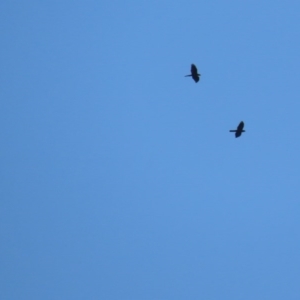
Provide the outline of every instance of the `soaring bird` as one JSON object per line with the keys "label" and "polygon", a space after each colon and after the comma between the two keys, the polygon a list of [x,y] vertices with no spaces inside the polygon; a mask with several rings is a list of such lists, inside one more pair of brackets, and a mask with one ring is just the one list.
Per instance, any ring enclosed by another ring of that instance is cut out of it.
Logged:
{"label": "soaring bird", "polygon": [[185,77],[189,77],[191,76],[196,83],[200,80],[200,78],[201,74],[198,74],[197,67],[193,64],[191,64],[191,73],[190,75],[186,75]]}
{"label": "soaring bird", "polygon": [[245,132],[245,130],[243,130],[244,126],[244,122],[242,120],[237,127],[237,129],[235,130],[230,130],[230,132],[235,132],[235,136],[236,138],[240,136],[241,136],[242,132]]}

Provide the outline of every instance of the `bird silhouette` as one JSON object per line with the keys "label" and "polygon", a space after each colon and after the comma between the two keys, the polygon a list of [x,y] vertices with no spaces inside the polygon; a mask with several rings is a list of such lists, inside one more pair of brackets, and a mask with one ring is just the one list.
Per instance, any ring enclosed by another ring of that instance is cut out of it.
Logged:
{"label": "bird silhouette", "polygon": [[244,122],[242,120],[237,127],[237,129],[235,130],[230,130],[230,132],[235,132],[235,136],[236,138],[240,136],[241,136],[242,132],[245,132],[245,130],[243,130],[244,126]]}
{"label": "bird silhouette", "polygon": [[192,77],[195,82],[197,83],[200,79],[201,74],[198,74],[198,72],[197,67],[193,64],[191,64],[191,74],[184,76],[187,77]]}

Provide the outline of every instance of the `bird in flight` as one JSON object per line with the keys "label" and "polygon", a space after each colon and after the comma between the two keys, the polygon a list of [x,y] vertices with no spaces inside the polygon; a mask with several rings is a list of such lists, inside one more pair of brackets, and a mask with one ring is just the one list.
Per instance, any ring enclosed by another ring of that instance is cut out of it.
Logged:
{"label": "bird in flight", "polygon": [[235,136],[236,138],[240,136],[241,136],[242,132],[245,132],[245,130],[243,130],[244,126],[244,122],[242,120],[237,127],[237,129],[235,130],[230,130],[230,132],[235,132]]}
{"label": "bird in flight", "polygon": [[189,75],[184,76],[187,77],[192,77],[195,82],[197,83],[200,79],[201,74],[198,74],[197,68],[193,63],[191,66],[191,74]]}

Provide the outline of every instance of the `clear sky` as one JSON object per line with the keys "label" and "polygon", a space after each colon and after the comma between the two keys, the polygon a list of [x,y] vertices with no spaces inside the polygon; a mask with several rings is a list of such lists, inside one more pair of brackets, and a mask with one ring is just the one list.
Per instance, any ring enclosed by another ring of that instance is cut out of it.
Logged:
{"label": "clear sky", "polygon": [[[45,1],[31,0],[27,1],[2,1],[0,5],[1,46],[0,173],[0,300],[96,299],[111,300],[176,300],[182,299],[229,300],[300,300],[300,157],[300,91],[300,2],[289,0],[204,1],[180,0]],[[189,73],[191,63],[195,63],[202,75],[199,83],[183,76]],[[237,139],[228,131],[244,120],[246,133]]]}

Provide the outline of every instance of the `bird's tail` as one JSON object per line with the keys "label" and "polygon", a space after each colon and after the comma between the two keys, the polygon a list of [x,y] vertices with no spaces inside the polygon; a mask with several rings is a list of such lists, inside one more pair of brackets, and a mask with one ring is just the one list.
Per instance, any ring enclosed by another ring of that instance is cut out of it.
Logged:
{"label": "bird's tail", "polygon": [[229,130],[229,132],[237,132],[237,130]]}
{"label": "bird's tail", "polygon": [[186,75],[183,77],[191,77],[193,75]]}

